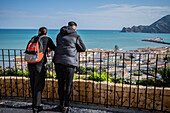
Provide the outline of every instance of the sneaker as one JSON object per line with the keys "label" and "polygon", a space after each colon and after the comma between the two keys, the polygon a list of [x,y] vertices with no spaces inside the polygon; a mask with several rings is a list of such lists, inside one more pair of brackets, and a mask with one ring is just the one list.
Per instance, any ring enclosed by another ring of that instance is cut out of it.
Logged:
{"label": "sneaker", "polygon": [[62,112],[64,107],[61,105],[59,105],[54,109],[58,112]]}
{"label": "sneaker", "polygon": [[38,109],[33,109],[33,113],[38,113],[39,112]]}
{"label": "sneaker", "polygon": [[43,110],[43,107],[41,106],[37,106],[33,108],[33,113],[37,113]]}
{"label": "sneaker", "polygon": [[70,107],[64,107],[62,113],[69,113],[70,111]]}

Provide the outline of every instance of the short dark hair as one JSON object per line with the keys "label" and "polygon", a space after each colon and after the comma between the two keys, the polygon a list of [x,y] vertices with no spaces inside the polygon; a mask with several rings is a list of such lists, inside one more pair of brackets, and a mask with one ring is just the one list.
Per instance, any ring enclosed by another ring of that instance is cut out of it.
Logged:
{"label": "short dark hair", "polygon": [[46,27],[42,27],[40,28],[39,29],[40,35],[46,35],[47,33],[47,28]]}
{"label": "short dark hair", "polygon": [[76,26],[77,28],[77,26],[76,22],[72,21],[71,20],[68,24],[68,26]]}

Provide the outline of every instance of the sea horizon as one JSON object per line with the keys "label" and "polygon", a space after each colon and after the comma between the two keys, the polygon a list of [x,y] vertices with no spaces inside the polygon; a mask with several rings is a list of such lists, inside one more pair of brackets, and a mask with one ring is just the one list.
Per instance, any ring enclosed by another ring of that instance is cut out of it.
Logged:
{"label": "sea horizon", "polygon": [[[95,28],[97,29],[93,28],[94,29],[86,28],[76,28],[79,30],[118,30],[122,31],[119,29],[105,29],[107,28],[103,29]],[[38,30],[40,28],[0,28],[1,29],[37,29]],[[47,26],[43,26],[41,27],[45,27],[48,29],[54,30],[57,29],[58,30],[62,27],[64,26],[62,26],[59,28],[50,28],[46,27]]]}

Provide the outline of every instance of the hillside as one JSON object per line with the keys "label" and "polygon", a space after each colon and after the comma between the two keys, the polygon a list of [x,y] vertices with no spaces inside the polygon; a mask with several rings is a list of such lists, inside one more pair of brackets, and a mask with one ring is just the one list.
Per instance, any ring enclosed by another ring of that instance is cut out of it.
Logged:
{"label": "hillside", "polygon": [[167,15],[163,17],[162,18],[152,24],[148,26],[144,26],[142,25],[138,26],[134,26],[130,28],[129,27],[127,28],[124,27],[121,32],[136,32],[151,33],[170,33],[170,15]]}

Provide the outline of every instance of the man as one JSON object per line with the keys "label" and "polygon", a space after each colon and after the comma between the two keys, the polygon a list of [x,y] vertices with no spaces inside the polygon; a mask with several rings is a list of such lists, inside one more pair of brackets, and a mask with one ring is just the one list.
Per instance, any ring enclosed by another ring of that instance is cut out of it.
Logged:
{"label": "man", "polygon": [[39,29],[38,36],[36,36],[32,37],[38,40],[41,36],[41,40],[39,41],[42,41],[43,48],[43,52],[44,56],[40,62],[36,63],[28,63],[28,68],[30,80],[31,87],[32,93],[32,102],[33,112],[40,112],[38,111],[42,110],[42,106],[40,106],[41,102],[42,91],[43,91],[45,84],[45,80],[46,72],[45,65],[47,61],[46,54],[48,51],[48,47],[49,49],[54,51],[55,50],[55,46],[51,38],[50,38],[46,36],[47,34],[47,28],[43,27],[42,27]]}
{"label": "man", "polygon": [[[65,26],[61,28],[56,40],[57,44],[57,49],[56,47],[54,58],[53,60],[55,64],[55,70],[58,77],[58,90],[60,102],[60,104],[58,107],[60,110],[66,113],[68,112],[69,108],[69,102],[72,90],[72,84],[74,73],[75,66],[76,67],[78,67],[78,56],[77,52],[83,52],[87,49],[86,48],[79,35],[76,33],[77,25],[75,22],[72,21],[68,23],[68,26]],[[64,92],[64,88],[66,82],[66,89]]]}

